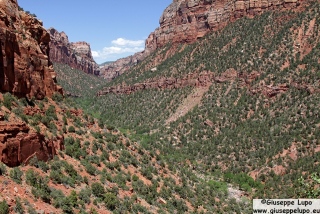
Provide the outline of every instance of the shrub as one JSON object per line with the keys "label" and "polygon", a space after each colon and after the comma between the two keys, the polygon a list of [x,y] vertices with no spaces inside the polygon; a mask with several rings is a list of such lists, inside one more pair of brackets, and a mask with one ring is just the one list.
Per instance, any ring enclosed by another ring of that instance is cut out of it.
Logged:
{"label": "shrub", "polygon": [[6,166],[4,164],[0,163],[0,175],[2,175],[6,174]]}
{"label": "shrub", "polygon": [[97,171],[97,169],[90,163],[86,163],[85,166],[86,171],[91,175],[95,175]]}
{"label": "shrub", "polygon": [[3,102],[4,106],[10,110],[11,110],[12,104],[12,102],[16,99],[9,93],[5,93],[3,96]]}
{"label": "shrub", "polygon": [[16,198],[16,205],[14,207],[14,211],[19,214],[23,214],[24,213],[24,209],[19,198]]}
{"label": "shrub", "polygon": [[59,118],[57,117],[55,107],[52,105],[51,104],[45,113],[46,116],[50,118],[52,118],[56,120]]}
{"label": "shrub", "polygon": [[10,176],[16,183],[21,184],[21,178],[23,174],[23,172],[17,167],[13,168],[10,172]]}
{"label": "shrub", "polygon": [[57,102],[62,102],[63,100],[63,96],[59,93],[55,93],[54,95],[53,93],[52,99]]}
{"label": "shrub", "polygon": [[85,203],[89,204],[90,202],[90,198],[92,191],[91,193],[91,189],[87,188],[85,189],[81,189],[81,191],[79,193],[79,199],[83,201]]}
{"label": "shrub", "polygon": [[32,186],[36,186],[37,182],[37,178],[39,175],[39,174],[34,172],[33,169],[28,169],[26,173],[26,183]]}
{"label": "shrub", "polygon": [[119,201],[115,195],[111,193],[106,193],[104,196],[104,202],[107,208],[111,210],[113,210],[119,205]]}
{"label": "shrub", "polygon": [[28,213],[31,214],[37,214],[38,213],[35,209],[34,207],[30,206],[28,208]]}
{"label": "shrub", "polygon": [[0,214],[9,214],[9,207],[6,201],[2,201],[1,203],[0,201]]}
{"label": "shrub", "polygon": [[100,183],[96,182],[94,183],[92,183],[91,188],[93,195],[99,198],[103,197],[104,192],[105,194],[105,190],[104,188]]}
{"label": "shrub", "polygon": [[75,130],[74,126],[69,126],[68,128],[68,132],[73,133],[75,132]]}

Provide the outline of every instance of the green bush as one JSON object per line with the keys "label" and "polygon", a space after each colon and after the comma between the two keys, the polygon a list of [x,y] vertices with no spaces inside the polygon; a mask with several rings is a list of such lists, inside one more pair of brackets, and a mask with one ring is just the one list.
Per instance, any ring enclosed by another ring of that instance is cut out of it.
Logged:
{"label": "green bush", "polygon": [[89,204],[90,202],[90,197],[92,193],[90,188],[84,188],[86,189],[81,189],[79,193],[79,199],[83,201],[84,203]]}
{"label": "green bush", "polygon": [[30,185],[35,187],[37,183],[37,179],[39,175],[38,173],[34,172],[34,170],[32,169],[28,169],[26,172],[26,183]]}
{"label": "green bush", "polygon": [[4,164],[0,163],[0,175],[2,175],[6,174],[6,166]]}
{"label": "green bush", "polygon": [[22,179],[21,178],[23,174],[23,172],[17,167],[13,168],[10,172],[10,176],[16,183],[21,184]]}
{"label": "green bush", "polygon": [[75,132],[75,130],[74,126],[69,126],[68,128],[68,132],[73,133]]}
{"label": "green bush", "polygon": [[1,203],[0,201],[0,214],[9,214],[9,207],[6,201],[2,201]]}
{"label": "green bush", "polygon": [[54,93],[52,97],[52,99],[56,102],[62,102],[63,100],[63,96],[59,93]]}
{"label": "green bush", "polygon": [[15,100],[15,99],[13,95],[9,93],[5,93],[3,96],[3,105],[10,110],[11,110],[13,100],[14,102]]}
{"label": "green bush", "polygon": [[96,182],[94,183],[92,183],[91,186],[92,194],[97,197],[100,198],[102,198],[105,192],[105,189],[104,188],[100,183]]}
{"label": "green bush", "polygon": [[19,214],[23,214],[24,213],[24,209],[19,198],[16,198],[16,206],[15,204],[14,209],[15,213]]}
{"label": "green bush", "polygon": [[114,194],[110,193],[106,193],[104,196],[104,202],[107,208],[111,210],[115,210],[118,205],[119,205],[119,201],[117,197]]}
{"label": "green bush", "polygon": [[50,105],[48,109],[46,110],[45,114],[46,116],[55,120],[59,119],[58,118],[56,114],[56,111],[55,106],[51,105]]}

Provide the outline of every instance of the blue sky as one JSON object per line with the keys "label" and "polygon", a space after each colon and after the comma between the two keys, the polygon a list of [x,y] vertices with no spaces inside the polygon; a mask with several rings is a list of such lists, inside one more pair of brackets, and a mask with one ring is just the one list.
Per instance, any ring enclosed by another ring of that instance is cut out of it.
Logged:
{"label": "blue sky", "polygon": [[70,42],[85,41],[90,43],[94,58],[98,64],[107,61],[113,61],[119,58],[133,54],[144,49],[144,42],[148,35],[158,27],[160,17],[165,8],[173,1],[171,0],[103,0],[79,1],[73,0],[56,0],[52,1],[46,0],[18,0],[18,4],[26,11],[36,14],[39,19],[43,21],[45,28],[53,27],[59,31],[64,31],[68,36]]}

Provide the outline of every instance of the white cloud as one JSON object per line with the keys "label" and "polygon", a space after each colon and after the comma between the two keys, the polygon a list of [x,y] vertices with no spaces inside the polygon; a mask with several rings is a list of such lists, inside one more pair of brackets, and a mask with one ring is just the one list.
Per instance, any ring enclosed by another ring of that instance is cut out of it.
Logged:
{"label": "white cloud", "polygon": [[99,53],[96,51],[92,51],[92,56],[93,58],[98,57],[99,57]]}
{"label": "white cloud", "polygon": [[144,45],[145,41],[143,40],[139,40],[133,41],[135,40],[128,40],[123,38],[119,38],[117,39],[112,41],[111,43],[118,46],[124,46],[139,47],[143,45]]}
{"label": "white cloud", "polygon": [[92,55],[95,60],[99,63],[106,61],[112,61],[144,50],[144,45],[145,41],[143,40],[129,40],[122,38],[118,38],[118,39],[111,41],[112,45],[108,47],[105,47],[101,50],[96,51],[92,51]]}

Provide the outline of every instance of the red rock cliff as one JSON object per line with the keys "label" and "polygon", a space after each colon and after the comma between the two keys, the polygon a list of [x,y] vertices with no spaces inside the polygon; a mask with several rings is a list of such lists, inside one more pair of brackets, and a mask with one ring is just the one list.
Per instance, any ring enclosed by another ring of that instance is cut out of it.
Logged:
{"label": "red rock cliff", "polygon": [[253,16],[269,10],[278,10],[295,8],[303,2],[307,2],[307,0],[223,0],[174,0],[164,11],[159,21],[160,25],[154,32],[152,32],[146,40],[145,46],[145,50],[133,56],[119,60],[113,63],[104,66],[101,70],[102,75],[107,79],[112,79],[125,72],[131,67],[135,65],[135,63],[122,63],[125,62],[136,62],[141,60],[157,49],[162,47],[168,43],[191,43],[207,34],[208,32],[217,30],[222,28],[231,22],[245,16]]}
{"label": "red rock cliff", "polygon": [[50,35],[43,27],[41,22],[32,16],[18,9],[18,5],[16,0],[0,0],[0,84],[0,91],[5,92],[10,92],[18,96],[23,97],[25,96],[29,98],[34,97],[38,99],[42,99],[46,96],[50,96],[57,91],[63,92],[62,91],[61,87],[57,86],[55,79],[56,75],[53,69],[52,64],[49,59],[49,49]]}
{"label": "red rock cliff", "polygon": [[85,42],[80,42],[70,43],[67,35],[63,32],[59,33],[55,28],[48,29],[51,38],[50,47],[50,58],[53,60],[51,61],[60,63],[67,64],[72,67],[83,71],[87,73],[92,74],[99,75],[99,67],[94,60],[91,53],[91,49],[89,44]]}
{"label": "red rock cliff", "polygon": [[156,49],[163,46],[169,42],[177,43],[186,42],[193,42],[198,38],[202,37],[209,32],[219,29],[225,26],[229,23],[239,18],[246,16],[254,16],[268,10],[280,10],[286,8],[296,8],[303,0],[234,0],[236,1],[224,0],[174,0],[172,4],[166,8],[160,19],[160,27],[156,29],[153,33],[151,33],[146,41],[146,52],[151,52]]}
{"label": "red rock cliff", "polygon": [[11,167],[18,166],[23,163],[27,163],[31,158],[35,157],[39,160],[46,161],[52,158],[56,153],[56,148],[63,144],[63,138],[54,140],[45,139],[45,136],[41,134],[33,132],[29,132],[29,127],[24,123],[14,122],[0,121],[0,161]]}

